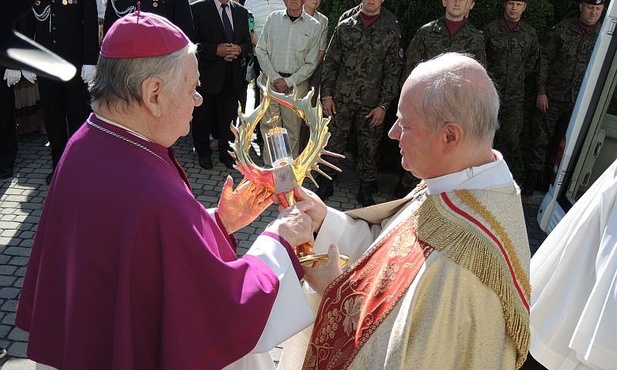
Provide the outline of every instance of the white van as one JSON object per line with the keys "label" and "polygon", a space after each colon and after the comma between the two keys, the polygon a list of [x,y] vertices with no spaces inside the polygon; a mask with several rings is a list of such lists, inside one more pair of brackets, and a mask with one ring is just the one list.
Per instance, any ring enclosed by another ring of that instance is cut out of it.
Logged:
{"label": "white van", "polygon": [[611,1],[606,10],[606,14],[577,99],[565,136],[565,144],[562,157],[555,174],[555,180],[550,186],[541,203],[537,217],[541,229],[549,233],[572,206],[592,184],[612,163],[617,157],[617,39],[615,35],[617,23],[617,1]]}

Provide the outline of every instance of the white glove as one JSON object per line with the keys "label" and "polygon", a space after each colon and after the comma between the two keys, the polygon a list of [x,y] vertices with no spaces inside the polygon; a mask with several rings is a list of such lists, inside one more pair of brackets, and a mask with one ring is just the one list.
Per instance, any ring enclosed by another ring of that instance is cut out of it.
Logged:
{"label": "white glove", "polygon": [[81,77],[83,81],[87,84],[89,84],[94,80],[96,72],[96,66],[94,65],[83,65],[82,68],[81,73]]}
{"label": "white glove", "polygon": [[10,87],[18,83],[21,78],[21,73],[19,70],[7,69],[5,71],[4,77],[3,77],[6,82],[8,87]]}
{"label": "white glove", "polygon": [[20,71],[22,72],[23,77],[31,83],[34,84],[37,78],[37,76],[35,73],[25,70]]}

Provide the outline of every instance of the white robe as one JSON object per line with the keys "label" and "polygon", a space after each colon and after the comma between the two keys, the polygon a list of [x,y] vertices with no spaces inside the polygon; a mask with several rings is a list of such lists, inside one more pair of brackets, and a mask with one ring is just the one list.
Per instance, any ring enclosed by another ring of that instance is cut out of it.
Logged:
{"label": "white robe", "polygon": [[548,237],[533,257],[531,263],[532,304],[531,309],[531,353],[536,360],[552,370],[617,369],[617,161],[615,161],[584,195],[575,204]]}

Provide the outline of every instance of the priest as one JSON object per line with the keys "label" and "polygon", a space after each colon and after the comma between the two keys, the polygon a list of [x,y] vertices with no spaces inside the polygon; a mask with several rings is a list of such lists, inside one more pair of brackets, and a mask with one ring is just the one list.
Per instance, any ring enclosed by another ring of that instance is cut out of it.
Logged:
{"label": "priest", "polygon": [[[299,199],[311,199],[315,206],[310,212],[318,232],[315,244],[316,252],[329,250],[331,258],[328,264],[306,269],[306,279],[319,297],[315,325],[303,344],[293,340],[283,345],[283,369],[514,369],[521,366],[527,356],[529,340],[529,249],[519,189],[500,153],[492,149],[492,141],[498,126],[499,97],[484,68],[471,57],[455,53],[447,53],[418,65],[404,83],[398,107],[397,120],[390,130],[389,137],[398,141],[404,168],[423,181],[404,199],[343,213],[325,206],[314,194],[298,191]],[[347,271],[340,271],[335,245],[355,261]]]}

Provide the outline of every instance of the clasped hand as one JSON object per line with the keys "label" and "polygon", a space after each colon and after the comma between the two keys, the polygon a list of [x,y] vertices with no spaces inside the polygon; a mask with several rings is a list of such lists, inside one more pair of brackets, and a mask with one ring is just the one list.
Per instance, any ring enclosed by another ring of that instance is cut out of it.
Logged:
{"label": "clasped hand", "polygon": [[286,82],[283,78],[278,78],[274,80],[272,84],[276,92],[282,93],[286,95],[290,95],[293,91],[293,87],[288,86]]}
{"label": "clasped hand", "polygon": [[230,43],[222,43],[217,46],[216,55],[225,59],[225,61],[232,61],[236,59],[242,53],[242,49],[239,45]]}
{"label": "clasped hand", "polygon": [[[328,252],[328,261],[325,263],[316,262],[311,266],[303,266],[305,274],[305,279],[316,292],[321,295],[329,284],[343,272],[339,263],[339,252],[337,244],[330,244]],[[311,231],[319,231],[323,223],[327,213],[327,207],[319,197],[311,191],[296,185],[294,189],[295,207],[310,216],[311,224]],[[283,211],[282,206],[279,210]]]}
{"label": "clasped hand", "polygon": [[306,243],[311,243],[314,241],[313,236],[313,231],[311,217],[295,205],[293,205],[281,211],[278,217],[274,220],[266,227],[266,231],[272,232],[280,236],[293,246],[297,246]]}

